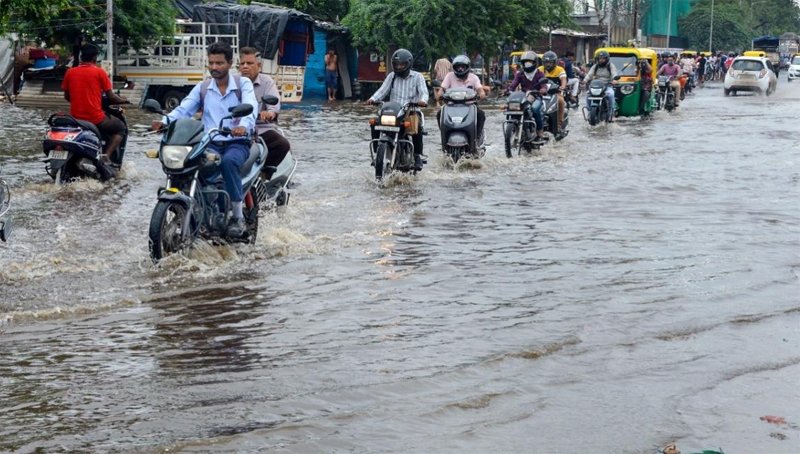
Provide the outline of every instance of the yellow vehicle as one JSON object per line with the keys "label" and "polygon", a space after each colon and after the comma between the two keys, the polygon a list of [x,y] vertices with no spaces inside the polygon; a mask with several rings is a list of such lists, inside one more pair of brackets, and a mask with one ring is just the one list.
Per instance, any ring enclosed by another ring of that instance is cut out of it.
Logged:
{"label": "yellow vehicle", "polygon": [[617,69],[620,76],[615,89],[619,116],[631,117],[648,114],[654,109],[654,89],[649,92],[650,99],[645,103],[639,103],[643,95],[642,86],[642,76],[639,63],[644,60],[650,64],[650,80],[654,81],[656,77],[658,60],[658,55],[654,50],[647,48],[617,47],[596,49],[595,58],[599,52],[605,50],[610,54],[610,61]]}

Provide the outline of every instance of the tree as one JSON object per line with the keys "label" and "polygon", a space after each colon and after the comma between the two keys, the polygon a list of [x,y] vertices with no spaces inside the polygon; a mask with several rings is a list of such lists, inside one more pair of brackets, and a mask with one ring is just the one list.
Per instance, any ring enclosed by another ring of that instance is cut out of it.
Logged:
{"label": "tree", "polygon": [[[49,44],[71,45],[78,37],[84,37],[90,40],[101,39],[105,37],[106,5],[105,0],[58,0],[54,2],[39,2],[41,6],[32,1],[18,0],[9,0],[19,7],[9,14],[5,23],[9,30],[32,36]],[[169,36],[173,34],[176,13],[171,0],[116,0],[114,4],[114,27],[113,32],[116,39],[135,49],[140,49],[162,36]]]}
{"label": "tree", "polygon": [[508,0],[503,3],[502,12],[498,12],[493,4],[479,0],[463,0],[457,3],[450,0],[352,0],[350,10],[343,22],[350,28],[356,46],[367,49],[387,50],[392,47],[406,47],[417,55],[421,54],[430,59],[446,54],[451,55],[464,52],[486,52],[495,50],[500,43],[515,40],[530,41],[547,33],[548,26],[572,24],[569,18],[570,4],[562,0]]}

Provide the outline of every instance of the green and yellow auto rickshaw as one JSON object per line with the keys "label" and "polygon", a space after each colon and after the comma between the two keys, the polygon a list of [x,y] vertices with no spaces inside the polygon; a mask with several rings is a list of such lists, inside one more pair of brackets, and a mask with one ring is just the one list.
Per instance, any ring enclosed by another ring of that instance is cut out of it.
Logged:
{"label": "green and yellow auto rickshaw", "polygon": [[[605,49],[609,54],[611,63],[617,68],[620,76],[615,89],[618,110],[616,115],[624,117],[634,117],[648,114],[655,108],[655,84],[658,60],[658,55],[654,50],[646,48],[620,47],[598,48],[594,55]],[[645,60],[649,63],[651,71],[650,78],[652,84],[647,103],[640,103],[642,93],[642,77],[640,66],[641,60]]]}

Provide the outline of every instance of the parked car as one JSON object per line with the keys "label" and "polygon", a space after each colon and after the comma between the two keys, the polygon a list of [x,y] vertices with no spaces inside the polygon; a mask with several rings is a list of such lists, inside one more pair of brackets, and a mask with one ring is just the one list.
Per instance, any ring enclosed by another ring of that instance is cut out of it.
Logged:
{"label": "parked car", "polygon": [[776,90],[777,84],[777,79],[772,62],[768,59],[764,57],[755,57],[741,56],[736,58],[726,73],[724,81],[724,91],[725,95],[736,94],[740,91],[746,91],[757,92],[769,96]]}
{"label": "parked car", "polygon": [[788,76],[788,81],[792,82],[791,81],[797,78],[800,78],[800,55],[796,54],[789,60],[788,72],[787,70]]}

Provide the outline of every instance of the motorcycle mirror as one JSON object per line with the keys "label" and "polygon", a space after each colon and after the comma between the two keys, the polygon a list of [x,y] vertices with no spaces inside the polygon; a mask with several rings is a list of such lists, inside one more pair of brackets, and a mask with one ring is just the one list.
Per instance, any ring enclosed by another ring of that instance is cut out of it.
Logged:
{"label": "motorcycle mirror", "polygon": [[442,87],[441,86],[441,81],[437,80],[433,80],[432,82],[432,86],[436,88]]}
{"label": "motorcycle mirror", "polygon": [[262,102],[268,105],[277,105],[279,102],[279,98],[275,96],[269,95],[265,95],[261,98]]}
{"label": "motorcycle mirror", "polygon": [[622,75],[618,75],[614,77],[613,80],[620,80],[621,76]]}
{"label": "motorcycle mirror", "polygon": [[154,113],[158,113],[163,115],[164,113],[159,102],[153,99],[146,99],[143,105],[143,109],[149,112]]}
{"label": "motorcycle mirror", "polygon": [[229,108],[230,113],[233,118],[240,118],[252,114],[253,110],[253,106],[250,104],[244,103],[233,107]]}

